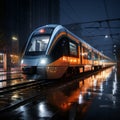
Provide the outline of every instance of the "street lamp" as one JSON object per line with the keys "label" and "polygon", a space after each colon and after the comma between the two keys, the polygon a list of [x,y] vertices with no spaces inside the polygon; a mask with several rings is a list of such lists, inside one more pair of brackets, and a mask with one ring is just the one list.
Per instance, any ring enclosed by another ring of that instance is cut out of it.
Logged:
{"label": "street lamp", "polygon": [[18,63],[19,59],[19,40],[17,35],[14,35],[11,37],[12,41],[12,51],[11,58],[11,62],[14,64]]}
{"label": "street lamp", "polygon": [[19,39],[15,36],[12,36],[12,40],[18,41],[17,40]]}
{"label": "street lamp", "polygon": [[108,38],[110,36],[106,35],[105,34],[105,38]]}
{"label": "street lamp", "polygon": [[12,41],[12,51],[13,53],[17,53],[18,54],[19,45],[18,42],[18,37],[15,35],[14,35],[11,37]]}
{"label": "street lamp", "polygon": [[12,49],[15,49],[15,52],[18,52],[19,46],[18,41],[18,37],[14,35],[13,37],[12,35]]}

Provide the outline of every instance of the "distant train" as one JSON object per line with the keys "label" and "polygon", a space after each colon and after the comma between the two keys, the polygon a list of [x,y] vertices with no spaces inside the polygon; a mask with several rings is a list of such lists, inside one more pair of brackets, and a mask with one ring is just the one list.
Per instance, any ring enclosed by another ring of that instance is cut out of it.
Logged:
{"label": "distant train", "polygon": [[48,25],[40,27],[33,31],[28,40],[24,50],[22,59],[21,60],[21,67],[24,74],[39,74],[41,78],[52,79],[56,79],[66,75],[66,76],[73,75],[88,71],[94,70],[112,65],[114,63],[111,59],[92,47],[80,38],[76,36],[64,27],[61,25]]}

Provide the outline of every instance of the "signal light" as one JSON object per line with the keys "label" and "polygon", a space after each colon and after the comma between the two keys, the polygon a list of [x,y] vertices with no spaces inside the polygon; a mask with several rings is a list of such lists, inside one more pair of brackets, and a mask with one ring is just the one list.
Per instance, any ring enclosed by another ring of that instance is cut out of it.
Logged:
{"label": "signal light", "polygon": [[39,32],[41,33],[45,33],[45,29],[40,29]]}

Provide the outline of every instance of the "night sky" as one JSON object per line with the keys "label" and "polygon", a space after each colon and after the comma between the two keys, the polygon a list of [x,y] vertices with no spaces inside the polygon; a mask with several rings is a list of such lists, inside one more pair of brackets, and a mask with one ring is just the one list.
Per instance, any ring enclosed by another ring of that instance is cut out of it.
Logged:
{"label": "night sky", "polygon": [[[64,24],[74,23],[83,22],[87,22],[99,20],[102,20],[110,18],[116,18],[120,17],[120,12],[119,14],[120,8],[120,0],[60,0],[61,2],[61,23]],[[106,14],[106,10],[107,8],[107,12]]]}

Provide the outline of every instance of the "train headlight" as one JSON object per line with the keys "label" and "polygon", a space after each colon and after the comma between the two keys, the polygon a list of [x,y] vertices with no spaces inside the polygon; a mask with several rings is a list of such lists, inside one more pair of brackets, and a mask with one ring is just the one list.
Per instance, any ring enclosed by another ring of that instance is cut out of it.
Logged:
{"label": "train headlight", "polygon": [[43,58],[40,60],[40,64],[44,65],[47,64],[47,58]]}
{"label": "train headlight", "polygon": [[21,61],[21,64],[23,64],[24,60],[23,62],[23,58]]}

